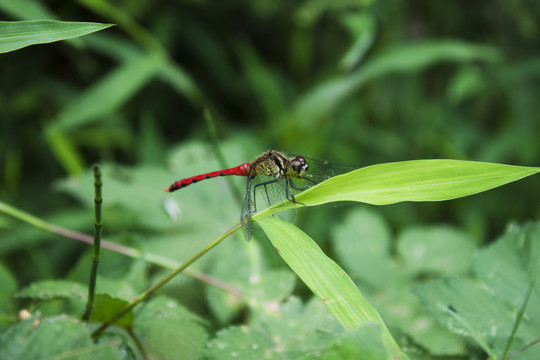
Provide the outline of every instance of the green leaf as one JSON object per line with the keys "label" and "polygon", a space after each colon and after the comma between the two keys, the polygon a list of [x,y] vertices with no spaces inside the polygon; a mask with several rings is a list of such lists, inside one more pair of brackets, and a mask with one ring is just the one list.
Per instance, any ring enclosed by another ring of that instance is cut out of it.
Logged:
{"label": "green leaf", "polygon": [[104,340],[98,344],[94,344],[89,335],[87,326],[76,319],[65,315],[61,315],[42,319],[36,316],[14,324],[0,336],[0,358],[17,360],[36,359],[83,359],[87,360],[104,359],[123,359],[121,349],[122,345],[117,341]]}
{"label": "green leaf", "polygon": [[384,205],[407,201],[440,201],[453,199],[479,193],[520,179],[539,172],[540,168],[516,166],[492,163],[455,160],[441,159],[439,160],[418,160],[379,164],[358,169],[342,175],[335,176],[295,196],[296,204],[286,201],[268,208],[256,214],[253,218],[258,219],[265,216],[294,207],[313,206],[340,201],[352,201],[363,202],[375,205]]}
{"label": "green leaf", "polygon": [[[493,348],[497,356],[501,355],[518,316],[525,298],[529,293],[532,282],[537,277],[540,255],[540,224],[535,223],[521,228],[512,226],[506,234],[490,246],[479,251],[473,266],[477,279],[448,279],[435,281],[419,286],[415,290],[427,309],[438,322],[455,333],[473,336],[477,342],[488,352]],[[540,328],[540,298],[536,291],[532,291],[509,353],[515,352],[527,344],[531,344],[537,339]],[[535,358],[533,350],[528,350],[523,354],[525,358]]]}
{"label": "green leaf", "polygon": [[445,61],[450,62],[488,61],[492,62],[500,60],[501,54],[495,47],[450,40],[445,41],[441,39],[394,46],[378,55],[351,74],[346,74],[329,79],[313,88],[297,101],[293,109],[292,116],[297,126],[303,127],[315,125],[327,117],[342,103],[368,82],[383,76],[395,73],[410,73],[423,70],[436,63]]}
{"label": "green leaf", "polygon": [[349,71],[360,63],[375,40],[376,34],[375,17],[371,14],[362,12],[356,13],[352,12],[344,16],[342,21],[349,32],[351,37],[355,39],[351,46],[340,61],[340,66],[344,71]]}
{"label": "green leaf", "polygon": [[[14,310],[12,304],[12,296],[18,286],[16,280],[6,267],[2,264],[0,264],[0,289],[3,289],[0,292],[0,324],[6,323],[12,319]],[[2,329],[0,326],[0,333]]]}
{"label": "green leaf", "polygon": [[380,327],[370,324],[345,334],[339,338],[327,349],[319,354],[310,354],[304,359],[319,360],[353,359],[372,360],[384,360],[393,359],[387,348],[385,348]]}
{"label": "green leaf", "polygon": [[48,280],[34,283],[18,292],[15,296],[18,298],[28,298],[44,301],[61,298],[66,298],[84,300],[87,294],[86,288],[82,284],[74,282],[62,280]]}
{"label": "green leaf", "polygon": [[395,251],[391,246],[393,242],[389,226],[374,208],[359,207],[349,213],[346,218],[333,228],[331,241],[336,259],[352,277],[355,281],[359,281],[361,288],[365,289],[364,294],[380,312],[383,318],[390,319],[390,325],[392,329],[398,328],[418,345],[435,355],[465,355],[465,340],[442,327],[422,308],[418,299],[410,290],[416,278],[418,266],[407,259],[396,258]]}
{"label": "green leaf", "polygon": [[194,360],[199,359],[206,346],[207,335],[203,328],[197,323],[199,319],[180,305],[174,300],[163,297],[159,297],[145,304],[136,320],[135,332],[143,347],[147,353],[147,357],[153,359],[173,359],[180,358],[188,360],[192,359]]}
{"label": "green leaf", "polygon": [[51,133],[58,131],[66,131],[86,125],[104,116],[112,113],[127,101],[151,79],[155,74],[158,68],[158,62],[154,59],[146,55],[140,55],[120,65],[93,85],[92,87],[73,98],[69,104],[59,113],[53,123],[47,130]]}
{"label": "green leaf", "polygon": [[[469,280],[459,280],[451,278],[432,282],[416,287],[415,291],[425,305],[427,309],[441,325],[458,334],[464,334],[476,337],[479,344],[484,338],[493,339],[499,337],[503,338],[509,334],[512,324],[513,311],[499,298],[494,295],[480,283]],[[458,314],[460,318],[465,319],[466,322],[457,321],[455,317],[450,316],[451,312]],[[450,307],[454,310],[450,312],[444,311]]]}
{"label": "green leaf", "polygon": [[304,282],[326,305],[332,313],[345,329],[353,329],[367,323],[376,323],[383,329],[385,341],[392,353],[397,355],[399,351],[397,345],[377,312],[362,295],[349,277],[334,261],[327,257],[312,239],[293,225],[274,217],[256,219],[282,258]]}
{"label": "green leaf", "polygon": [[380,215],[368,209],[359,209],[354,211],[350,211],[342,223],[332,229],[332,246],[340,263],[355,280],[360,279],[375,287],[388,286],[393,286],[397,283],[407,281],[406,272],[397,266],[390,258],[391,235],[389,227]]}
{"label": "green leaf", "polygon": [[[96,294],[94,302],[94,308],[91,314],[90,320],[91,322],[100,323],[109,322],[120,312],[126,308],[129,304],[127,301],[116,298],[114,298],[107,294]],[[132,327],[134,319],[134,314],[131,310],[114,323],[115,325],[128,328]]]}
{"label": "green leaf", "polygon": [[0,3],[0,9],[4,14],[8,14],[10,17],[21,20],[30,20],[47,19],[56,20],[56,17],[54,13],[48,9],[45,5],[33,0],[2,0]]}
{"label": "green leaf", "polygon": [[[268,306],[279,302],[288,297],[293,292],[297,277],[288,269],[271,269],[266,262],[259,243],[254,242],[246,248],[244,239],[240,236],[236,239],[220,244],[213,256],[209,274],[233,286],[239,293],[238,295],[213,286],[207,286],[206,291],[206,297],[210,308],[221,323],[227,324],[247,305],[251,311],[257,311]],[[230,259],[235,259],[235,266],[231,266]]]}
{"label": "green leaf", "polygon": [[[511,226],[503,236],[489,247],[481,250],[477,255],[473,268],[477,277],[481,280],[499,297],[516,308],[520,307],[532,281],[538,277],[540,262],[540,224],[534,223],[523,227]],[[521,327],[522,331],[529,326],[533,327],[529,333],[531,337],[540,332],[540,296],[537,291],[532,293],[526,311],[527,322]]]}
{"label": "green leaf", "polygon": [[250,323],[240,326],[233,326],[218,332],[217,336],[209,344],[205,355],[211,359],[262,359],[267,358],[304,359],[391,359],[390,355],[383,342],[381,328],[373,324],[366,325],[350,331],[345,331],[335,319],[330,316],[328,310],[315,296],[304,306],[297,297],[291,297],[286,301],[277,303],[255,310],[252,314]]}
{"label": "green leaf", "polygon": [[435,273],[443,275],[453,275],[464,274],[470,270],[475,249],[474,243],[468,238],[466,234],[456,229],[445,226],[435,226],[433,227],[423,227],[409,228],[402,233],[398,240],[398,251],[402,258],[415,273],[426,272],[430,274]]}
{"label": "green leaf", "polygon": [[50,301],[60,299],[67,300],[73,308],[72,312],[75,314],[80,313],[83,309],[87,299],[87,291],[86,287],[79,283],[63,280],[48,280],[46,281],[36,282],[14,294],[16,298],[26,298],[41,301]]}
{"label": "green leaf", "polygon": [[37,21],[32,20],[28,21],[17,21],[13,22],[5,21],[0,21],[0,53],[4,53],[12,51],[32,45],[47,43],[73,38],[92,33],[113,26],[112,24],[106,24],[82,22],[66,22],[46,20],[41,20]]}

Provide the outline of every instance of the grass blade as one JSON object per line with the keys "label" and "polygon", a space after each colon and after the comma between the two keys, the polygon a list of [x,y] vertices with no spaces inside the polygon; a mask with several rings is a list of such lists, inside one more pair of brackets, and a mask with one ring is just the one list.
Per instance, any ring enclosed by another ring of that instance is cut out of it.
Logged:
{"label": "grass blade", "polygon": [[112,24],[107,24],[84,22],[66,22],[47,20],[40,20],[38,21],[0,21],[0,53],[4,53],[12,51],[32,45],[48,43],[69,39],[92,33],[113,26]]}
{"label": "grass blade", "polygon": [[278,204],[259,213],[256,217],[261,217],[293,207],[310,206],[315,206],[331,202],[344,201],[362,202],[377,205],[384,205],[407,201],[440,201],[453,199],[475,194],[509,183],[539,172],[540,168],[481,162],[440,159],[438,160],[418,160],[379,164],[358,169],[345,174],[333,177],[303,192],[295,197],[297,204],[288,201]]}
{"label": "grass blade", "polygon": [[374,323],[380,326],[383,330],[386,345],[397,358],[406,356],[399,349],[395,341],[387,329],[383,321],[377,312],[363,296],[348,275],[332,259],[328,258],[312,239],[295,226],[276,217],[264,217],[257,221],[281,256],[293,270],[304,282],[326,305],[339,322],[347,329],[353,329],[368,323]]}

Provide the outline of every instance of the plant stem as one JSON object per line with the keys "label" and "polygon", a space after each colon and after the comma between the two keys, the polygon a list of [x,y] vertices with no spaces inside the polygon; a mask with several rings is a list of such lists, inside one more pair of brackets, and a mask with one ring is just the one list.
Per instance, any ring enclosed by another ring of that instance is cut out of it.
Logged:
{"label": "plant stem", "polygon": [[95,209],[94,236],[94,255],[92,259],[92,264],[89,282],[88,300],[86,306],[85,312],[81,317],[83,321],[88,321],[92,312],[94,303],[98,267],[101,260],[101,241],[103,224],[102,223],[102,188],[101,173],[98,165],[94,166],[94,185],[95,195],[94,199]]}
{"label": "plant stem", "polygon": [[[47,222],[2,202],[0,202],[0,211],[13,217],[23,221],[39,229],[65,237],[74,240],[89,244],[93,244],[93,238],[86,234],[64,228]],[[173,269],[179,266],[178,262],[165,257],[150,253],[143,253],[136,249],[106,241],[102,238],[101,247],[132,258],[144,258],[145,261],[166,268]],[[185,269],[184,274],[221,289],[239,298],[241,297],[240,291],[235,287],[216,278],[192,269]]]}
{"label": "plant stem", "polygon": [[490,359],[495,360],[497,359],[497,357],[493,350],[489,346],[482,336],[469,322],[456,312],[453,308],[451,309],[441,303],[437,304],[438,308],[448,315],[455,319],[456,321],[462,325],[469,334],[477,343],[488,355]]}
{"label": "plant stem", "polygon": [[137,305],[145,300],[151,295],[162,287],[193,263],[217,245],[222,241],[241,227],[240,223],[224,233],[185,262],[146,291],[141,295],[133,300],[128,306],[114,316],[113,319],[108,322],[104,323],[96,330],[92,334],[92,338],[97,339],[103,332],[106,329],[120,319]]}
{"label": "plant stem", "polygon": [[[218,134],[217,129],[216,122],[212,112],[207,106],[203,110],[203,117],[207,126],[213,148],[218,160],[220,167],[224,169],[231,166],[227,162],[219,144]],[[243,197],[238,188],[232,185],[232,180],[228,176],[227,180],[230,188],[233,193],[233,196],[238,205],[242,206]]]}
{"label": "plant stem", "polygon": [[530,282],[529,288],[523,301],[523,303],[516,317],[516,320],[514,324],[513,328],[505,349],[503,353],[502,359],[508,359],[516,355],[520,352],[523,351],[529,347],[529,345],[526,346],[510,356],[507,357],[511,347],[512,343],[515,338],[518,329],[521,321],[523,319],[528,302],[529,301],[536,282],[536,278]]}

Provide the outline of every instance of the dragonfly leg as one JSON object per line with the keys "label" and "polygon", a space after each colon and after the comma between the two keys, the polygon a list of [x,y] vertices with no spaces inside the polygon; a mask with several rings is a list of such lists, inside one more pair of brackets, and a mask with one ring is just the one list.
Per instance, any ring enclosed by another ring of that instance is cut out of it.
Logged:
{"label": "dragonfly leg", "polygon": [[[311,187],[313,185],[308,184],[301,186],[296,186],[292,180],[293,179],[289,179],[289,182],[292,188],[296,190],[300,190]],[[316,184],[315,182],[309,179],[304,179],[310,181],[314,184]]]}
{"label": "dragonfly leg", "polygon": [[[295,204],[299,204],[307,207],[309,207],[303,203],[297,202],[294,196],[289,194],[289,186],[286,186],[286,197],[287,199]],[[310,186],[308,185],[306,185],[298,187],[294,184],[290,178],[288,179],[288,183],[293,189],[298,190],[304,189],[305,188]]]}
{"label": "dragonfly leg", "polygon": [[278,181],[278,179],[274,179],[264,182],[260,183],[255,185],[253,189],[253,198],[254,210],[255,212],[257,208],[256,205],[256,191],[259,186],[264,186],[265,192],[268,200],[268,194],[267,190],[266,185],[274,183]]}

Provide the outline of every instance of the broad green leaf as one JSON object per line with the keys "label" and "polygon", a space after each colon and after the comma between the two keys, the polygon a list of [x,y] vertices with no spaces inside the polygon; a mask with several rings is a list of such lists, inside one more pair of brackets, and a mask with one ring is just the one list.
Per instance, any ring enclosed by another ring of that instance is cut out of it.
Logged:
{"label": "broad green leaf", "polygon": [[18,298],[28,298],[44,301],[61,298],[68,298],[84,300],[87,294],[87,290],[82,284],[64,280],[49,280],[34,283],[18,292],[15,296]]}
{"label": "broad green leaf", "polygon": [[[128,306],[128,302],[117,298],[114,298],[107,294],[97,294],[94,303],[94,308],[91,314],[90,322],[103,323],[112,321],[116,314],[120,312]],[[132,327],[134,319],[134,315],[131,310],[114,323],[115,325],[128,328]]]}
{"label": "broad green leaf", "polygon": [[188,360],[192,359],[194,360],[199,359],[206,346],[207,335],[202,326],[198,324],[199,318],[191,313],[180,305],[175,300],[163,297],[159,297],[150,301],[142,307],[141,311],[138,315],[135,326],[135,332],[143,348],[145,349],[147,357],[151,359],[175,359],[179,358]]}
{"label": "broad green leaf", "polygon": [[380,215],[368,209],[357,209],[349,212],[343,222],[332,228],[332,245],[338,261],[356,281],[360,279],[375,287],[388,286],[393,286],[397,283],[407,281],[406,272],[395,264],[390,257],[391,234],[389,226]]}
{"label": "broad green leaf", "polygon": [[0,358],[16,360],[37,359],[80,359],[84,360],[107,359],[124,359],[122,355],[124,344],[117,340],[104,339],[95,345],[91,339],[87,325],[74,318],[64,315],[41,319],[37,315],[17,323],[8,328],[0,337]]}
{"label": "broad green leaf", "polygon": [[264,332],[254,331],[249,327],[245,326],[240,327],[234,326],[219,331],[216,338],[209,343],[205,354],[208,359],[223,360],[249,359],[247,360],[264,359],[266,354],[272,354],[275,350],[275,344]]}
{"label": "broad green leaf", "polygon": [[[478,252],[473,266],[476,276],[484,282],[496,295],[516,308],[520,307],[526,292],[531,283],[538,275],[538,268],[540,264],[540,224],[532,223],[523,227],[511,226],[505,234],[490,246]],[[528,324],[534,328],[529,335],[532,336],[540,332],[540,298],[538,291],[534,291],[531,296],[525,313]]]}
{"label": "broad green leaf", "polygon": [[312,239],[293,225],[274,217],[256,219],[282,258],[304,282],[326,305],[332,313],[345,329],[353,329],[368,323],[378,324],[383,330],[385,340],[388,347],[397,357],[400,352],[394,340],[386,328],[383,321],[377,312],[362,295],[349,277],[334,261],[327,257]]}
{"label": "broad green leaf", "polygon": [[406,229],[401,235],[398,240],[397,250],[401,257],[408,267],[416,273],[422,273],[446,275],[455,275],[467,273],[470,269],[474,253],[476,249],[472,240],[468,238],[466,234],[457,229],[445,226],[434,226],[432,227],[418,227]]}
{"label": "broad green leaf", "polygon": [[77,37],[95,32],[113,26],[112,24],[107,24],[80,22],[66,22],[47,20],[32,20],[28,21],[16,21],[12,22],[6,21],[0,21],[0,53],[4,53],[12,51],[32,45],[48,43]]}
{"label": "broad green leaf", "polygon": [[2,289],[0,292],[0,332],[4,329],[2,324],[10,322],[13,316],[14,308],[12,304],[12,296],[18,286],[16,280],[6,267],[0,263],[0,289]]}
{"label": "broad green leaf", "polygon": [[343,221],[333,226],[331,242],[338,263],[342,265],[355,281],[368,285],[363,293],[379,311],[384,319],[390,319],[392,329],[398,328],[412,339],[414,343],[429,351],[433,355],[462,355],[466,353],[464,339],[442,327],[422,308],[418,299],[410,290],[417,276],[418,266],[411,261],[403,260],[394,256],[395,250],[390,246],[393,242],[389,225],[385,221],[383,217],[372,207],[360,207],[349,212]]}
{"label": "broad green leaf", "polygon": [[370,324],[354,330],[337,339],[334,344],[320,354],[310,354],[304,360],[325,360],[348,359],[377,360],[384,360],[395,359],[384,345],[381,329],[373,324]]}
{"label": "broad green leaf", "polygon": [[276,358],[293,359],[381,359],[387,360],[391,358],[383,342],[381,328],[373,324],[360,327],[351,331],[345,331],[334,318],[329,317],[328,309],[315,296],[304,306],[297,297],[292,297],[284,302],[279,302],[254,311],[251,316],[251,321],[247,324],[240,326],[233,326],[218,332],[217,336],[209,344],[205,355],[211,359],[272,359]]}
{"label": "broad green leaf", "polygon": [[[226,324],[243,308],[247,305],[252,312],[281,301],[287,297],[293,292],[297,277],[288,269],[272,269],[266,264],[259,245],[255,242],[246,248],[244,239],[238,239],[221,243],[210,263],[211,269],[209,274],[232,286],[238,291],[238,295],[212,286],[206,287],[206,297],[210,308],[221,323]],[[230,259],[235,259],[235,266],[231,266]]]}
{"label": "broad green leaf", "polygon": [[26,298],[41,301],[49,301],[59,299],[67,300],[73,308],[73,313],[77,313],[82,311],[86,302],[88,292],[85,286],[79,283],[65,280],[48,280],[33,283],[29,286],[21,290],[15,294],[15,298]]}
{"label": "broad green leaf", "polygon": [[[525,298],[528,294],[531,285],[537,276],[538,262],[540,251],[540,226],[535,223],[522,228],[512,226],[508,232],[496,242],[488,247],[479,251],[473,266],[478,280],[462,279],[452,279],[438,280],[419,286],[415,290],[427,309],[437,321],[448,329],[458,334],[473,336],[476,341],[487,351],[494,351],[500,357],[507,342]],[[535,290],[530,295],[527,306],[516,333],[510,353],[515,352],[527,344],[531,344],[537,339],[540,328],[540,298]],[[525,359],[534,359],[537,352],[531,348],[519,356]]]}
{"label": "broad green leaf", "polygon": [[416,287],[415,291],[421,299],[430,313],[445,327],[458,334],[471,334],[469,330],[444,311],[441,311],[442,307],[452,307],[456,313],[468,321],[480,335],[489,338],[504,337],[508,335],[512,326],[513,312],[502,300],[494,295],[484,286],[480,283],[469,280],[459,280],[451,278],[433,281]]}
{"label": "broad green leaf", "polygon": [[257,218],[293,207],[314,206],[337,201],[352,201],[363,202],[375,205],[384,205],[407,201],[443,201],[471,195],[509,183],[539,172],[540,168],[516,166],[492,163],[441,159],[439,160],[418,160],[379,164],[358,169],[345,174],[333,177],[303,192],[295,197],[298,203],[293,205],[290,201],[278,204],[259,213],[253,218]]}

